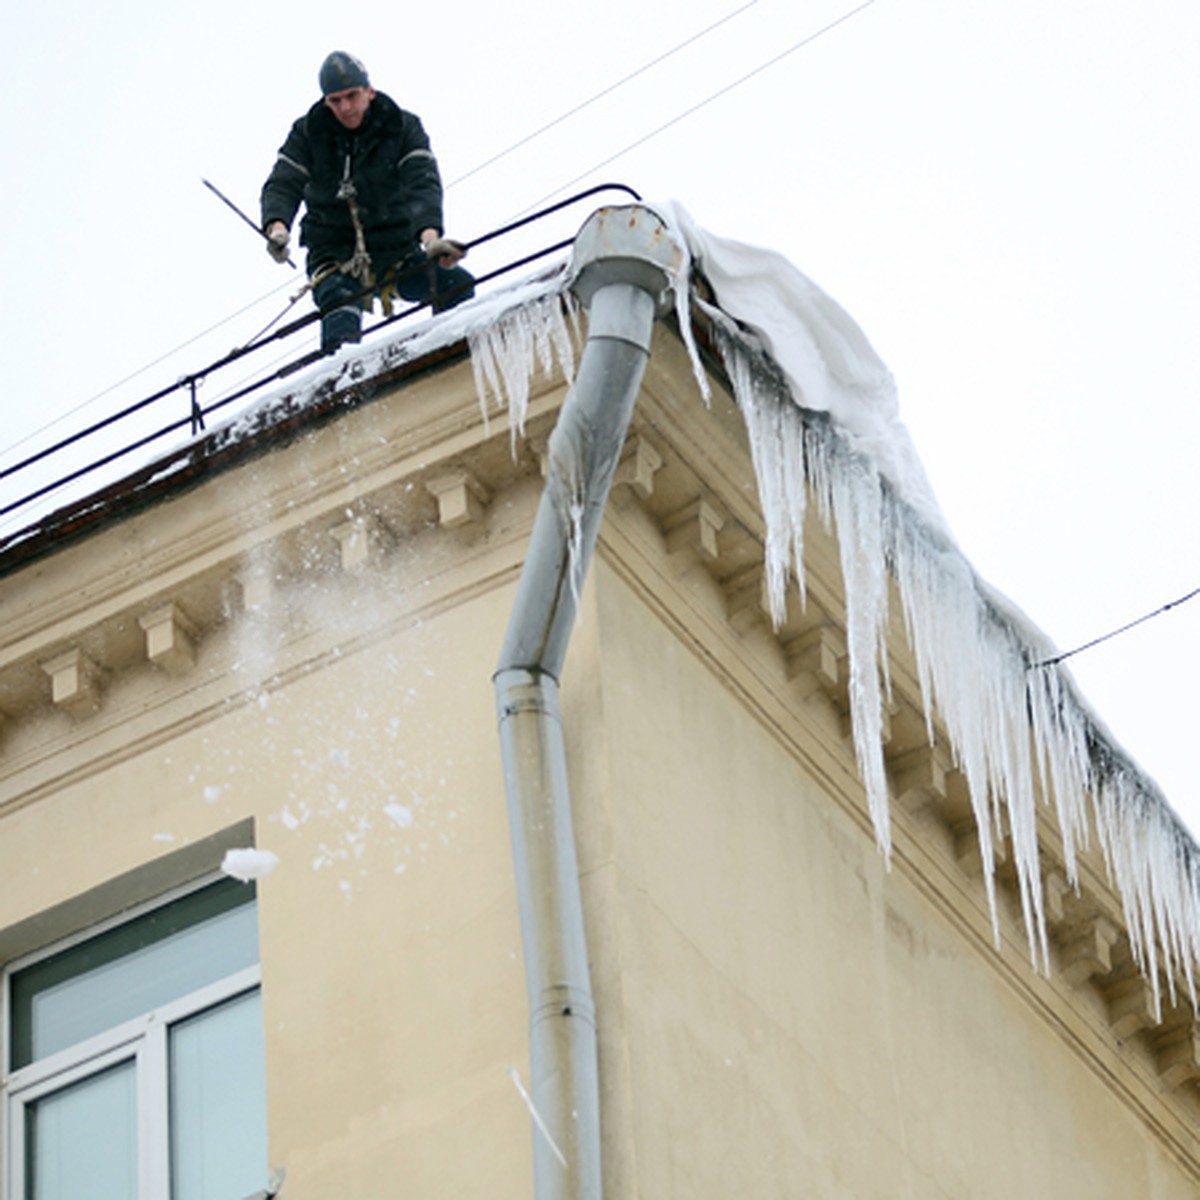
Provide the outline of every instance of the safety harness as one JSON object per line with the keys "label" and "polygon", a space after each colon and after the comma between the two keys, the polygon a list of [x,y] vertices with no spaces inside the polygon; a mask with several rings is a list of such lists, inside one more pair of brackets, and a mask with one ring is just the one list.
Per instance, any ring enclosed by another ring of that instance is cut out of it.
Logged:
{"label": "safety harness", "polygon": [[345,274],[359,281],[363,287],[373,289],[367,299],[368,308],[373,307],[374,298],[378,296],[384,317],[392,317],[394,304],[399,297],[398,285],[390,273],[378,287],[371,260],[365,241],[365,236],[357,200],[357,191],[351,175],[351,154],[346,154],[344,172],[335,197],[346,202],[354,230],[355,242],[353,255],[344,262],[327,264],[316,271],[303,290],[310,290],[332,274],[339,273]]}
{"label": "safety harness", "polygon": [[275,324],[306,294],[331,275],[341,273],[359,281],[364,289],[372,289],[364,298],[366,310],[372,310],[377,296],[384,317],[392,317],[395,303],[401,299],[396,271],[388,271],[378,287],[369,253],[366,248],[365,235],[357,200],[357,191],[351,175],[352,157],[346,153],[343,176],[335,197],[346,202],[354,230],[354,251],[351,257],[343,262],[331,262],[323,265],[290,297],[287,308],[269,323],[257,337],[261,336]]}
{"label": "safety harness", "polygon": [[357,201],[357,191],[351,175],[351,156],[348,152],[345,158],[344,173],[336,195],[337,199],[343,200],[347,203],[355,234],[355,248],[352,257],[338,266],[337,270],[359,280],[366,288],[374,283],[370,257],[366,247],[364,233]]}

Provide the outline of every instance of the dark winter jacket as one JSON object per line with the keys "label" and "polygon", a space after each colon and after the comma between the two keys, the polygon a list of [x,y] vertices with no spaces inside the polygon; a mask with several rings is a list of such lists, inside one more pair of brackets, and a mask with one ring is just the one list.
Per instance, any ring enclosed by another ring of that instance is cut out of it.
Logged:
{"label": "dark winter jacket", "polygon": [[308,248],[310,270],[325,263],[346,261],[354,252],[354,229],[349,204],[336,195],[348,171],[365,233],[367,248],[377,273],[398,262],[415,249],[421,229],[433,228],[442,233],[442,186],[429,140],[418,117],[404,110],[383,94],[377,92],[360,127],[352,131],[344,128],[322,101],[317,103],[293,125],[260,195],[263,230],[276,219],[290,226],[302,200],[305,206],[299,241]]}

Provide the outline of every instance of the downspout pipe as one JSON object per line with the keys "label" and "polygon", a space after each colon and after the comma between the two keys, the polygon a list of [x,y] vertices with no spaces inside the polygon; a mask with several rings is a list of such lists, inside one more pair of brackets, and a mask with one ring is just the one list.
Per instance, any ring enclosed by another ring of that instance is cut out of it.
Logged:
{"label": "downspout pipe", "polygon": [[535,1200],[602,1200],[596,1024],[568,788],[566,756],[558,698],[560,676],[583,585],[648,358],[654,319],[665,309],[683,253],[655,212],[636,205],[601,209],[586,222],[574,242],[572,288],[589,313],[589,330],[578,373],[550,440],[548,474],[494,681],[530,1011],[530,1054]]}

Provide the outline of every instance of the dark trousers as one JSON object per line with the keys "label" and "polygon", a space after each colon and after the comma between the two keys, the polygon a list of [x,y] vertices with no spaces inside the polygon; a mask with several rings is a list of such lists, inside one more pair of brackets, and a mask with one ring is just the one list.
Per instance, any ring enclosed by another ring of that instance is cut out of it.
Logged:
{"label": "dark trousers", "polygon": [[[399,296],[412,303],[430,304],[435,313],[452,307],[474,296],[474,277],[462,267],[442,268],[418,255],[391,269],[380,282],[381,289],[390,285]],[[333,349],[345,342],[358,342],[361,338],[362,313],[366,297],[361,296],[363,285],[354,277],[335,271],[322,278],[313,288],[314,301],[321,314],[321,347],[325,350]]]}

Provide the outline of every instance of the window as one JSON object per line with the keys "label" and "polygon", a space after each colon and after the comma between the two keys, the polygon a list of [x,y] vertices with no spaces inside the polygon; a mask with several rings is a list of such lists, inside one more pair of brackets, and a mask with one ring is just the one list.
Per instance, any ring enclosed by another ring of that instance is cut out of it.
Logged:
{"label": "window", "polygon": [[17,963],[6,972],[7,1200],[238,1200],[264,1187],[267,1177],[265,1085],[256,904],[252,887],[224,879]]}

